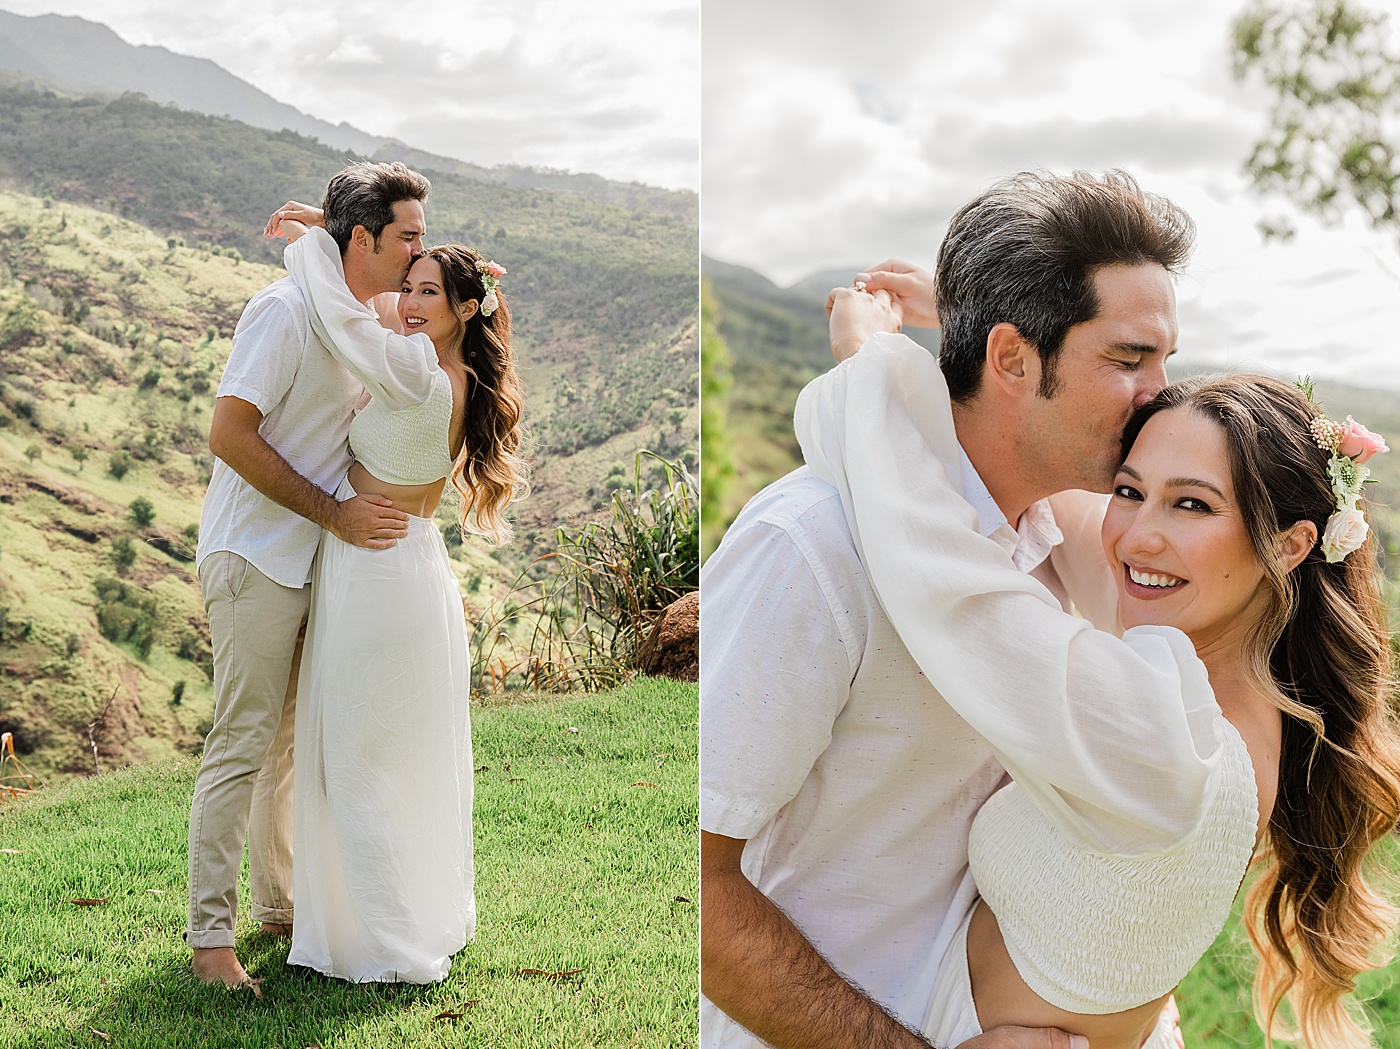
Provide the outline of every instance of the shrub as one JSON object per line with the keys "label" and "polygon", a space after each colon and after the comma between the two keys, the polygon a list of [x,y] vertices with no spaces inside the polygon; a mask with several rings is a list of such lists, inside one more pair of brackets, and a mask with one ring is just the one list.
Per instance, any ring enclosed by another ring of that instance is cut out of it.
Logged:
{"label": "shrub", "polygon": [[129,536],[120,536],[112,541],[112,547],[109,555],[119,574],[125,575],[135,563],[138,554]]}
{"label": "shrub", "polygon": [[66,657],[71,659],[80,652],[81,644],[81,638],[75,633],[71,633],[67,635],[65,642],[65,653]]}
{"label": "shrub", "polygon": [[131,642],[144,659],[148,656],[153,645],[157,618],[156,600],[153,596],[120,580],[109,577],[99,577],[94,584],[98,598],[97,617],[100,633],[107,639],[116,642]]}
{"label": "shrub", "polygon": [[154,389],[159,383],[162,376],[162,370],[153,366],[144,374],[139,384],[139,388],[144,391]]}
{"label": "shrub", "polygon": [[199,526],[195,522],[185,526],[181,533],[182,540],[181,560],[193,561],[197,551],[199,535]]}
{"label": "shrub", "polygon": [[176,654],[180,658],[191,662],[199,666],[209,680],[213,680],[212,651],[199,635],[190,629],[181,633]]}
{"label": "shrub", "polygon": [[172,690],[172,696],[171,701],[172,705],[180,705],[182,701],[184,692],[186,687],[186,683],[183,679],[176,682]]}
{"label": "shrub", "polygon": [[30,443],[25,451],[25,457],[32,463],[42,456],[42,448],[36,443]]}
{"label": "shrub", "polygon": [[118,480],[123,478],[129,470],[132,464],[132,459],[130,453],[123,449],[110,454],[108,472]]}
{"label": "shrub", "polygon": [[[472,649],[476,656],[475,673],[479,681],[499,680],[513,670],[529,688],[554,690],[610,688],[633,674],[636,652],[663,608],[699,585],[699,521],[697,484],[681,462],[666,463],[649,452],[637,454],[633,489],[612,494],[610,523],[589,522],[575,532],[561,527],[556,533],[556,550],[524,570],[504,602],[493,602],[478,625]],[[665,465],[666,487],[640,492],[643,455]],[[556,569],[550,577],[538,582],[532,569],[551,561]],[[510,633],[529,632],[529,645],[517,646]],[[513,660],[513,666],[499,652],[503,645]]]}
{"label": "shrub", "polygon": [[148,527],[154,519],[155,515],[154,507],[150,500],[141,495],[129,504],[130,518],[140,527]]}

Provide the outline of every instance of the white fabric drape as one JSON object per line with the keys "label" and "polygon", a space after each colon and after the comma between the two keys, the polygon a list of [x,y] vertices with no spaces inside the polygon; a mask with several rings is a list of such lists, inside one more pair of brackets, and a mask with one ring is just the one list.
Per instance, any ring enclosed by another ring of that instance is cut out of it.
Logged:
{"label": "white fabric drape", "polygon": [[977,532],[975,515],[956,485],[960,467],[946,384],[933,356],[904,336],[883,334],[870,339],[857,355],[807,385],[797,401],[796,432],[807,462],[817,475],[837,488],[862,562],[885,611],[929,682],[987,741],[1009,772],[1067,839],[1091,849],[1131,856],[1170,848],[1191,834],[1206,811],[1220,748],[1213,722],[1219,712],[1203,666],[1185,635],[1169,627],[1136,627],[1119,639],[1063,612],[1044,585],[1015,569],[1003,550]]}

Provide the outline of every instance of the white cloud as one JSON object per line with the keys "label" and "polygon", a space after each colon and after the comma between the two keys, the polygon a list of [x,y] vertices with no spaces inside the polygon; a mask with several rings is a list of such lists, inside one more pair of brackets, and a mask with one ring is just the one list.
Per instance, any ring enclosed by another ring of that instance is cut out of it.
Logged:
{"label": "white cloud", "polygon": [[1259,87],[1235,83],[1229,67],[1228,22],[1233,11],[1212,0],[1137,0],[1132,5],[1089,0],[981,0],[977,5],[944,0],[871,10],[833,2],[705,0],[702,245],[715,258],[750,266],[784,285],[825,268],[868,265],[891,255],[929,264],[952,211],[998,177],[1023,169],[1128,168],[1146,188],[1164,193],[1191,211],[1201,230],[1196,261],[1179,290],[1183,354],[1221,363],[1266,362],[1400,388],[1400,256],[1393,241],[1351,222],[1333,231],[1302,217],[1295,242],[1262,244],[1255,222],[1277,208],[1255,197],[1239,172],[1253,140],[1265,124],[1267,100]]}
{"label": "white cloud", "polygon": [[104,23],[130,43],[154,45],[212,60],[281,101],[332,123],[345,122],[371,134],[397,138],[418,148],[486,165],[516,163],[598,173],[607,177],[689,189],[698,188],[699,0],[601,0],[585,5],[566,0],[394,0],[297,0],[200,0],[198,18],[191,18],[189,0],[0,0],[3,8],[22,14],[62,13]]}

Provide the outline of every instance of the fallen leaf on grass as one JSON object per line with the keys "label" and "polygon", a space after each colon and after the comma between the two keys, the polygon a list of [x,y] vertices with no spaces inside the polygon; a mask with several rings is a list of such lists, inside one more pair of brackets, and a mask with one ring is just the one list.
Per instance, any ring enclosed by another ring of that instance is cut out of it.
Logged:
{"label": "fallen leaf on grass", "polygon": [[692,902],[689,898],[682,896],[674,896],[674,902],[683,903],[690,903]]}
{"label": "fallen leaf on grass", "polygon": [[519,975],[538,975],[543,976],[548,979],[554,979],[567,976],[575,975],[584,971],[582,968],[552,972],[535,968],[523,968],[517,971]]}
{"label": "fallen leaf on grass", "polygon": [[110,1035],[90,1026],[90,1030],[104,1041],[110,1043],[111,1039]]}
{"label": "fallen leaf on grass", "polygon": [[79,906],[96,906],[103,905],[110,902],[111,896],[103,898],[76,898],[69,901],[73,904]]}
{"label": "fallen leaf on grass", "polygon": [[153,895],[161,895],[165,894],[165,890],[151,889],[147,889],[146,892]]}
{"label": "fallen leaf on grass", "polygon": [[565,731],[572,734],[578,734],[580,730],[574,726],[568,726]]}
{"label": "fallen leaf on grass", "polygon": [[109,985],[109,979],[104,977],[99,979],[99,983],[102,985]]}
{"label": "fallen leaf on grass", "polygon": [[239,985],[240,989],[245,988],[251,991],[256,999],[260,1000],[264,1000],[264,995],[262,991],[263,978],[249,978]]}
{"label": "fallen leaf on grass", "polygon": [[518,777],[514,778],[509,778],[508,783],[520,782],[524,780],[524,777]]}
{"label": "fallen leaf on grass", "polygon": [[656,789],[660,789],[657,784],[646,781],[636,781],[630,785],[635,787],[640,786],[648,787]]}
{"label": "fallen leaf on grass", "polygon": [[489,766],[485,765],[475,769],[473,773],[480,773],[484,772],[489,771]]}
{"label": "fallen leaf on grass", "polygon": [[467,1010],[479,1003],[480,999],[471,999],[462,1003],[455,1009],[446,1010],[435,1015],[432,1019],[436,1021],[458,1019],[462,1018]]}
{"label": "fallen leaf on grass", "polygon": [[10,848],[0,848],[0,854],[23,854],[25,850],[14,849]]}

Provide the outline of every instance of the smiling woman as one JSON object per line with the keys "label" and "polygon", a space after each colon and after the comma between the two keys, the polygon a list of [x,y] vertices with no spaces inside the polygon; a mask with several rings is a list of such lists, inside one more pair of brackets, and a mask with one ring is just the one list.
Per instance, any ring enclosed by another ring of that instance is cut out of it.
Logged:
{"label": "smiling woman", "polygon": [[[1168,622],[1191,635],[1201,657],[1217,646],[1239,647],[1266,599],[1260,586],[1265,572],[1253,549],[1248,528],[1233,492],[1224,432],[1217,423],[1187,409],[1161,412],[1148,420],[1120,471],[1103,525],[1104,548],[1123,588],[1118,613],[1124,626]],[[1289,569],[1318,541],[1318,526],[1306,521],[1295,524],[1282,541],[1289,543]]]}
{"label": "smiling woman", "polygon": [[1364,869],[1373,847],[1389,835],[1400,813],[1400,740],[1387,700],[1392,662],[1372,536],[1338,558],[1319,540],[1339,505],[1336,476],[1385,445],[1378,438],[1347,455],[1306,392],[1268,377],[1241,375],[1191,379],[1169,387],[1134,414],[1124,435],[1126,455],[1102,529],[1105,551],[1119,584],[1121,622],[1171,624],[1187,633],[1207,667],[1221,709],[1248,742],[1258,784],[1262,849],[1245,909],[1246,928],[1261,959],[1255,986],[1261,1026],[1267,1030],[1285,1000],[1307,1047],[1368,1045],[1368,1040],[1342,994],[1358,973],[1374,967],[1374,951],[1397,922],[1394,905],[1374,890]]}

